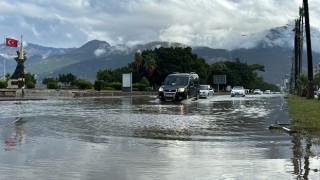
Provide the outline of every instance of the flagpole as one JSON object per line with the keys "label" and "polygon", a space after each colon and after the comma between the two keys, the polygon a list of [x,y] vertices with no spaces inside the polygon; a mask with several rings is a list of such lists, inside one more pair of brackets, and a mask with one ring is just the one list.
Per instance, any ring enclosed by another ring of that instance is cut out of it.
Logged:
{"label": "flagpole", "polygon": [[5,56],[6,50],[5,52],[6,47],[5,49],[6,45],[5,47],[6,43],[5,45],[6,42],[4,37],[4,52],[3,56],[4,60],[4,65],[3,66],[4,70],[3,74],[4,72],[3,77],[4,82],[5,80],[6,66],[6,60]]}

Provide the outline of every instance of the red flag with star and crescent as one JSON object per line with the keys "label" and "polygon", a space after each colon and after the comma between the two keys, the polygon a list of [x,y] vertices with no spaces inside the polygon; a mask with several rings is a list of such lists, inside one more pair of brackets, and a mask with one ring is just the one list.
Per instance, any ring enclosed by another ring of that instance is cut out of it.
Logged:
{"label": "red flag with star and crescent", "polygon": [[6,46],[13,47],[18,47],[18,40],[10,38],[6,38]]}

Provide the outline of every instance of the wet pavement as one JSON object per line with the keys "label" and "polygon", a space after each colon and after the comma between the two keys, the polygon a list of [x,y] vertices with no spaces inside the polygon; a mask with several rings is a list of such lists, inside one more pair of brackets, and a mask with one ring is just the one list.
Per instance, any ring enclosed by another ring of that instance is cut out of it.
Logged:
{"label": "wet pavement", "polygon": [[248,95],[244,97],[216,96],[205,99],[175,103],[168,102],[164,103],[153,97],[73,98],[63,98],[49,97],[41,101],[18,101],[0,102],[0,140],[2,144],[0,151],[0,179],[130,179],[134,180],[139,179],[242,179],[319,179],[319,147],[296,135],[287,133],[280,130],[269,130],[269,126],[277,122],[289,122],[284,95],[280,94]]}

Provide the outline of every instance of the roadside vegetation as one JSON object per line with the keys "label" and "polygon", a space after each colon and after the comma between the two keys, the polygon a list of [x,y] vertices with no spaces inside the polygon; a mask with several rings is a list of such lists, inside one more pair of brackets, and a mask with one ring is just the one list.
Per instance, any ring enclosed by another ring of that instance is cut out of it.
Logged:
{"label": "roadside vegetation", "polygon": [[[263,78],[257,74],[260,72],[265,72],[264,65],[254,64],[249,65],[242,62],[238,57],[234,60],[224,61],[217,61],[216,63],[210,64],[206,63],[205,59],[199,57],[193,53],[190,47],[183,48],[179,47],[175,47],[165,48],[161,47],[153,50],[148,50],[141,52],[136,52],[133,61],[128,66],[112,70],[112,69],[103,69],[97,72],[97,81],[109,84],[112,82],[121,82],[122,74],[125,73],[131,72],[133,76],[134,89],[139,90],[144,90],[149,87],[156,90],[162,83],[167,75],[173,72],[195,72],[199,75],[201,84],[211,84],[214,88],[213,79],[213,75],[226,75],[228,85],[232,86],[241,85],[248,89],[254,89],[258,88],[264,91],[268,89],[275,91],[279,91],[279,89],[276,85],[265,82]],[[221,91],[225,90],[227,85],[219,85]]]}
{"label": "roadside vegetation", "polygon": [[[307,137],[314,137],[318,138],[316,143],[320,143],[320,138],[319,140],[320,134],[320,101],[315,98],[310,98],[312,99],[307,98],[308,89],[308,80],[307,75],[303,74],[298,75],[295,88],[290,87],[290,92],[291,94],[287,96],[288,107],[289,115],[292,120],[291,128],[296,131]],[[314,83],[315,87],[318,87],[320,86],[320,75],[317,73],[314,77]],[[318,88],[314,88],[315,92]]]}
{"label": "roadside vegetation", "polygon": [[320,102],[316,99],[308,100],[304,97],[302,97],[291,94],[287,96],[288,108],[289,115],[292,119],[292,123],[291,128],[296,131],[303,133],[301,134],[306,134],[307,136],[318,137],[320,136],[320,118],[319,114],[320,106]]}
{"label": "roadside vegetation", "polygon": [[[213,83],[213,75],[226,75],[227,79],[227,85],[219,85],[220,91],[224,91],[228,85],[233,87],[239,85],[243,86],[247,89],[260,89],[264,91],[268,89],[275,91],[279,91],[279,89],[276,85],[265,82],[262,76],[258,76],[258,72],[264,72],[265,68],[264,65],[258,64],[248,64],[243,62],[238,58],[231,60],[218,61],[212,64],[206,63],[205,59],[199,57],[193,53],[191,47],[182,48],[180,47],[173,47],[167,48],[162,47],[151,50],[146,50],[142,52],[136,52],[131,63],[130,63],[125,67],[114,69],[102,69],[97,72],[95,81],[93,82],[83,79],[79,79],[71,73],[65,74],[59,74],[58,77],[45,77],[42,82],[49,89],[57,89],[61,88],[68,89],[72,89],[76,88],[81,89],[110,90],[121,90],[122,86],[122,73],[132,73],[133,89],[135,91],[157,90],[164,80],[167,75],[173,72],[195,72],[199,75],[201,84],[209,84],[215,87]],[[27,88],[34,88],[36,84],[35,75],[28,73],[26,76],[26,82]],[[4,81],[0,86],[6,86]]]}

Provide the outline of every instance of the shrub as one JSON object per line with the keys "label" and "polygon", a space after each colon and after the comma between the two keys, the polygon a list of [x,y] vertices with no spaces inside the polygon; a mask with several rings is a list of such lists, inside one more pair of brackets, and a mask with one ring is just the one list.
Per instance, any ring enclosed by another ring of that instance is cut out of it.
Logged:
{"label": "shrub", "polygon": [[132,86],[133,91],[138,91],[139,89],[140,83],[133,83]]}
{"label": "shrub", "polygon": [[0,88],[3,89],[7,87],[8,83],[4,81],[0,81]]}
{"label": "shrub", "polygon": [[140,84],[139,89],[139,91],[146,91],[148,86],[145,85],[147,84]]}
{"label": "shrub", "polygon": [[114,82],[111,84],[112,85],[110,86],[116,90],[121,90],[122,88],[122,83],[118,82]]}
{"label": "shrub", "polygon": [[55,82],[50,82],[48,83],[47,84],[47,89],[58,89],[59,87],[57,83]]}
{"label": "shrub", "polygon": [[106,87],[105,90],[114,90],[114,88],[110,87]]}
{"label": "shrub", "polygon": [[143,77],[140,82],[140,84],[143,84],[147,87],[149,87],[149,82],[147,78],[145,77]]}
{"label": "shrub", "polygon": [[27,82],[26,86],[28,89],[32,89],[35,88],[35,83],[28,81],[30,82]]}
{"label": "shrub", "polygon": [[78,84],[78,89],[92,89],[92,85],[93,86],[91,82],[89,81],[83,80],[79,80],[77,86]]}
{"label": "shrub", "polygon": [[105,89],[106,86],[105,81],[101,80],[96,80],[94,84],[94,89],[98,91]]}
{"label": "shrub", "polygon": [[144,84],[138,83],[134,83],[132,86],[133,91],[138,91],[136,90],[140,91],[144,91],[147,90],[147,86]]}

